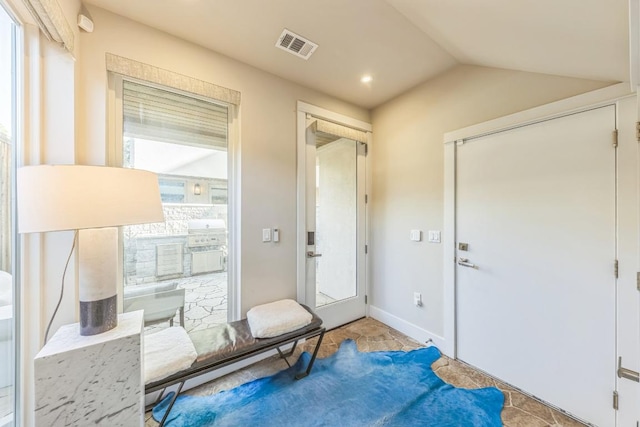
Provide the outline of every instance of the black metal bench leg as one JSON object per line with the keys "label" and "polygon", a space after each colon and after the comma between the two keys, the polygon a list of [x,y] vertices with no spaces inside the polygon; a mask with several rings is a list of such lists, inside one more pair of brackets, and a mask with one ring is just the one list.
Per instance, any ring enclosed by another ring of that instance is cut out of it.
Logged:
{"label": "black metal bench leg", "polygon": [[280,356],[280,358],[284,359],[288,367],[292,367],[288,359],[294,352],[296,348],[298,341],[296,340],[293,344],[291,350],[286,353],[286,354],[281,351],[280,347],[276,347],[276,349]]}
{"label": "black metal bench leg", "polygon": [[169,405],[166,410],[164,415],[159,425],[159,427],[163,427],[166,420],[173,406],[185,383],[186,382],[180,382],[177,390],[171,400]]}
{"label": "black metal bench leg", "polygon": [[303,378],[309,375],[315,361],[316,357],[324,336],[325,330],[323,329],[319,336],[318,341],[315,348],[312,356],[309,362],[306,370],[297,374],[295,377],[298,380]]}

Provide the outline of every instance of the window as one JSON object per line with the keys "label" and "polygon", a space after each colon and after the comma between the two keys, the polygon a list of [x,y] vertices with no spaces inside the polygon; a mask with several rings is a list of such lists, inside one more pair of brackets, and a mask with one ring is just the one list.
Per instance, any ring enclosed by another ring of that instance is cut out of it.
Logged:
{"label": "window", "polygon": [[16,270],[15,229],[13,225],[14,211],[14,189],[16,141],[16,108],[17,38],[17,27],[11,16],[0,6],[0,91],[3,95],[0,99],[0,361],[0,427],[14,425],[15,395],[15,372],[16,340],[14,320],[15,316],[14,301],[15,301],[14,274]]}
{"label": "window", "polygon": [[[124,279],[123,305],[125,312],[145,308],[145,322],[151,329],[180,323],[184,317],[184,327],[189,331],[227,321],[228,282],[227,261],[229,256],[228,219],[228,149],[229,109],[227,105],[165,88],[122,79],[121,89],[122,105],[122,166],[153,171],[158,174],[160,190],[166,222],[123,227]],[[163,304],[157,304],[161,292]]]}

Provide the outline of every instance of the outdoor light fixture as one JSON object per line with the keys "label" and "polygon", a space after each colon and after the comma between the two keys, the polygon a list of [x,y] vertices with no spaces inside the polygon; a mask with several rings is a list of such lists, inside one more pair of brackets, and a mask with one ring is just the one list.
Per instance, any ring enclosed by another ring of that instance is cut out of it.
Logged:
{"label": "outdoor light fixture", "polygon": [[[19,233],[31,233],[76,230],[79,237],[79,273],[80,335],[95,335],[109,330],[117,326],[117,291],[118,239],[118,226],[164,221],[157,175],[151,172],[133,169],[95,166],[69,165],[39,165],[19,168],[17,172],[18,223]],[[45,340],[56,312],[56,308],[47,329]],[[69,260],[75,246],[75,235],[74,243],[69,254]]]}
{"label": "outdoor light fixture", "polygon": [[193,193],[195,195],[201,195],[201,187],[199,183],[195,183],[197,184],[194,184]]}

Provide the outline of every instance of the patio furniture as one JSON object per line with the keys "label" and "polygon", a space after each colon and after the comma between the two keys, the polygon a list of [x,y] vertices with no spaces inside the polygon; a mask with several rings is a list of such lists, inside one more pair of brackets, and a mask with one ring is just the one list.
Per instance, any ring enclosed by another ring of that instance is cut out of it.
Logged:
{"label": "patio furniture", "polygon": [[124,288],[123,306],[124,312],[140,310],[144,310],[144,325],[147,326],[158,323],[169,321],[170,326],[173,326],[173,319],[179,309],[180,324],[183,328],[185,324],[184,317],[185,289],[177,289],[177,283],[157,283],[152,285],[130,286]]}

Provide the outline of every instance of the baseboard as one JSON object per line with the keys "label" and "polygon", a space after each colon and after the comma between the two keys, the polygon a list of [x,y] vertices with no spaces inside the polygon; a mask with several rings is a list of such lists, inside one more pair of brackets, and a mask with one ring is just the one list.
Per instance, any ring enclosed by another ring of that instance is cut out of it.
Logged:
{"label": "baseboard", "polygon": [[443,352],[446,347],[444,338],[419,327],[418,326],[376,307],[370,304],[369,309],[369,316],[389,326],[422,343],[430,341]]}

